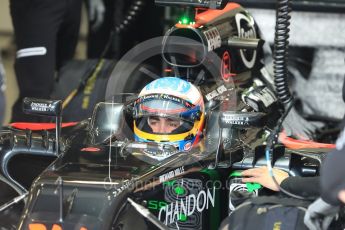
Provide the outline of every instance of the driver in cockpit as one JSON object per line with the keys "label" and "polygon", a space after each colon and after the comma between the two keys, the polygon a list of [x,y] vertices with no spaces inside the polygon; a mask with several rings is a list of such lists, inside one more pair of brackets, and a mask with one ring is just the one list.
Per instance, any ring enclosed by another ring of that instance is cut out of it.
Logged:
{"label": "driver in cockpit", "polygon": [[134,132],[136,141],[145,142],[152,142],[170,144],[174,146],[180,151],[188,151],[199,142],[202,137],[205,117],[204,112],[204,104],[203,97],[198,88],[189,82],[175,77],[165,77],[153,81],[144,87],[137,98],[134,103]]}

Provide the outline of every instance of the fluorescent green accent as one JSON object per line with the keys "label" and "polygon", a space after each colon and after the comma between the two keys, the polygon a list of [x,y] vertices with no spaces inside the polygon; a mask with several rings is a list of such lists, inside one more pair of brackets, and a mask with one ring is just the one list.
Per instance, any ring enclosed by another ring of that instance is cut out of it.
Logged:
{"label": "fluorescent green accent", "polygon": [[[250,193],[254,192],[254,191],[259,189],[262,188],[262,185],[258,183],[246,183],[246,187],[249,193],[250,191]],[[240,177],[242,176],[241,171],[235,171],[231,173],[229,177]]]}
{"label": "fluorescent green accent", "polygon": [[147,208],[150,209],[157,210],[158,208],[158,202],[154,200],[150,200],[149,199]]}
{"label": "fluorescent green accent", "polygon": [[161,209],[161,208],[166,206],[168,204],[164,201],[152,200],[148,200],[148,203],[147,208],[153,210],[157,210]]}
{"label": "fluorescent green accent", "polygon": [[187,220],[187,216],[181,213],[178,218],[179,221],[184,222]]}
{"label": "fluorescent green accent", "polygon": [[186,190],[185,192],[185,189],[182,187],[179,186],[175,188],[175,192],[177,195],[181,195],[185,194]]}
{"label": "fluorescent green accent", "polygon": [[163,182],[163,185],[169,186],[173,186],[176,181],[177,180],[170,180],[172,181]]}
{"label": "fluorescent green accent", "polygon": [[255,191],[253,190],[257,190],[263,187],[262,186],[262,185],[258,183],[246,183],[246,185],[248,192],[252,193],[253,192]]}
{"label": "fluorescent green accent", "polygon": [[190,18],[184,17],[181,19],[182,24],[188,24],[190,20],[188,19]]}
{"label": "fluorescent green accent", "polygon": [[168,204],[164,201],[159,201],[158,206],[160,210],[161,208],[166,206]]}
{"label": "fluorescent green accent", "polygon": [[231,177],[238,177],[242,176],[241,172],[239,171],[235,171],[231,173],[230,176]]}

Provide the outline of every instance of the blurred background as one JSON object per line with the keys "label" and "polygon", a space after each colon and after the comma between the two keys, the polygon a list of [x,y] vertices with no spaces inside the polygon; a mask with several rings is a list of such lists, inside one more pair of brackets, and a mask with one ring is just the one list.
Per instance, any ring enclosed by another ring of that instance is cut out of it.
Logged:
{"label": "blurred background", "polygon": [[[290,57],[292,70],[295,79],[294,88],[299,97],[303,99],[305,113],[314,114],[324,113],[328,117],[341,119],[345,111],[345,107],[341,95],[341,88],[345,73],[345,22],[344,8],[335,7],[327,10],[323,10],[324,4],[315,10],[304,6],[303,10],[293,11],[292,15],[290,41],[291,48]],[[120,57],[134,45],[149,38],[163,35],[166,30],[178,21],[178,17],[182,15],[178,8],[158,7],[154,5],[154,0],[145,0],[145,5],[139,17],[128,30],[121,33],[121,47],[117,47],[117,55],[108,54],[106,58]],[[16,51],[11,18],[9,11],[9,1],[0,0],[0,48],[6,73],[6,96],[7,104],[4,124],[8,123],[10,119],[11,108],[18,95],[18,89],[13,67]],[[239,1],[254,17],[258,24],[264,38],[272,46],[274,34],[275,17],[274,4],[267,7],[261,1],[245,0]],[[82,13],[80,34],[75,58],[84,60],[91,55],[87,53],[88,19],[87,11],[84,3]],[[125,14],[133,0],[129,1],[110,1],[115,6],[111,6],[115,15]],[[97,43],[104,45],[105,41],[101,41]],[[97,54],[90,58],[97,58]]]}
{"label": "blurred background", "polygon": [[[97,32],[89,35],[90,28],[87,5],[88,1],[83,1],[79,39],[75,54],[75,59],[84,60],[88,58],[93,59],[99,58],[110,35],[109,34],[115,23],[118,28],[121,28],[121,42],[116,42],[118,38],[113,38],[115,44],[121,44],[120,47],[110,47],[109,51],[104,56],[109,59],[118,59],[131,48],[140,42],[156,36],[163,35],[163,29],[164,23],[163,21],[164,7],[154,7],[154,0],[146,1],[134,0],[128,1],[104,0],[105,13],[104,14],[104,23]],[[0,47],[3,65],[5,69],[6,83],[6,111],[4,124],[9,124],[11,117],[11,108],[18,96],[18,86],[14,71],[14,62],[16,54],[15,40],[10,12],[9,1],[2,0],[0,3]],[[134,20],[127,23],[126,16],[134,12],[138,15],[133,16]],[[90,36],[90,44],[94,45],[88,51],[88,36]]]}
{"label": "blurred background", "polygon": [[[6,97],[6,112],[5,117],[4,124],[8,124],[11,114],[11,108],[13,104],[18,96],[18,88],[15,75],[13,66],[15,58],[16,52],[12,23],[10,15],[9,1],[5,0],[1,0],[0,3],[0,49],[2,53],[2,59],[6,73],[6,89],[5,93]],[[82,21],[80,31],[80,35],[75,57],[78,59],[86,59],[86,49],[87,23],[87,16],[85,6],[83,6],[82,17]]]}

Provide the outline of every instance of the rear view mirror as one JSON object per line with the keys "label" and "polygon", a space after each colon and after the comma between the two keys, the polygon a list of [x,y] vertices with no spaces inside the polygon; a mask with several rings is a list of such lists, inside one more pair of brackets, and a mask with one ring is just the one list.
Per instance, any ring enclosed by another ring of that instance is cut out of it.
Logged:
{"label": "rear view mirror", "polygon": [[28,114],[46,116],[50,116],[55,117],[55,121],[56,127],[55,131],[56,135],[55,146],[55,152],[57,156],[60,152],[60,147],[59,145],[60,141],[61,127],[62,105],[62,101],[60,100],[54,100],[42,99],[30,98],[26,97],[23,101],[23,112]]}
{"label": "rear view mirror", "polygon": [[54,100],[42,99],[30,98],[26,97],[23,101],[23,112],[27,114],[37,115],[46,116],[59,116],[61,115],[62,107],[62,101],[60,100]]}
{"label": "rear view mirror", "polygon": [[119,140],[123,134],[125,127],[124,128],[125,121],[124,110],[125,106],[121,103],[111,103],[101,102],[96,105],[93,113],[91,123],[91,128],[90,133],[92,137],[94,143],[99,143],[105,140],[110,137],[110,135],[114,136]]}

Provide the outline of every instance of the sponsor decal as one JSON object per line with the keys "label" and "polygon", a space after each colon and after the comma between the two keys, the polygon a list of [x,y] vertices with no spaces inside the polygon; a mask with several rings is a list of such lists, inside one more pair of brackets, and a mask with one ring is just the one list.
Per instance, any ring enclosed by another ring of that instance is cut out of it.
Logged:
{"label": "sponsor decal", "polygon": [[145,101],[150,100],[156,99],[159,100],[169,100],[177,103],[182,104],[188,108],[192,107],[192,104],[189,102],[180,98],[171,95],[165,94],[148,94],[150,95],[145,95],[139,98],[135,101],[135,105],[139,104]]}
{"label": "sponsor decal", "polygon": [[226,124],[241,125],[249,125],[249,122],[248,124],[249,118],[247,117],[239,117],[231,115],[227,117],[225,114],[224,121]]}
{"label": "sponsor decal", "polygon": [[117,182],[113,182],[111,178],[109,177],[105,177],[103,181],[104,184],[103,185],[106,190],[112,190],[112,194],[115,198],[117,196],[125,190],[131,187],[132,186],[134,186],[135,180],[136,182],[135,178],[133,178],[129,180],[125,180],[123,181],[121,186],[117,188],[118,184]]}
{"label": "sponsor decal", "polygon": [[206,95],[206,99],[209,101],[218,96],[222,94],[226,91],[227,91],[227,88],[223,85],[219,86],[216,90],[214,90]]}
{"label": "sponsor decal", "polygon": [[184,173],[185,169],[184,171],[184,166],[182,166],[174,170],[164,174],[160,176],[159,177],[159,181],[162,183],[171,179],[174,177],[175,177]]}
{"label": "sponsor decal", "polygon": [[[250,15],[246,15],[242,13],[238,13],[235,17],[238,33],[240,38],[257,38],[257,35],[255,29],[255,24],[254,20]],[[240,55],[243,62],[246,67],[250,69],[254,66],[256,59],[257,54],[256,51],[243,49],[240,49]]]}
{"label": "sponsor decal", "polygon": [[48,112],[54,111],[54,108],[52,104],[43,103],[39,103],[33,102],[29,105],[31,106],[31,110],[33,111]]}
{"label": "sponsor decal", "polygon": [[[164,201],[156,200],[148,200],[147,203],[147,208],[154,211],[157,211],[164,207],[168,205],[168,203]],[[178,221],[182,222],[186,222],[187,220],[187,216],[183,214],[180,214],[178,218]]]}
{"label": "sponsor decal", "polygon": [[160,208],[158,218],[167,225],[175,222],[182,219],[187,219],[187,217],[192,216],[196,212],[201,212],[215,206],[215,188],[213,188],[212,191],[209,189],[200,191],[196,194],[191,194]]}
{"label": "sponsor decal", "polygon": [[167,205],[167,202],[163,201],[155,200],[148,200],[147,203],[147,208],[151,210],[159,210]]}
{"label": "sponsor decal", "polygon": [[191,149],[192,145],[192,143],[191,142],[187,142],[184,146],[184,150],[187,151]]}
{"label": "sponsor decal", "polygon": [[209,52],[218,48],[221,47],[221,39],[220,34],[217,28],[215,27],[212,28],[203,32],[207,40],[208,46],[208,50]]}

